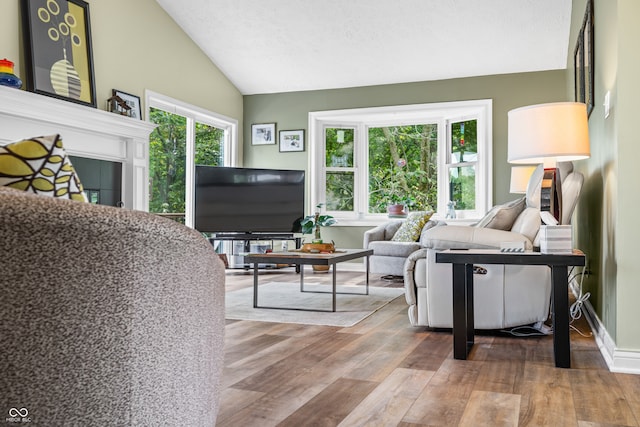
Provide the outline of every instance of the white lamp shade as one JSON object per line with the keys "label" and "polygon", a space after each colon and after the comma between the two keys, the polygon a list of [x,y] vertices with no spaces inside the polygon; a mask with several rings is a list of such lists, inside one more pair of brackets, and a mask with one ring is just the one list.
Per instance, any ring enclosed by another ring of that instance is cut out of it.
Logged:
{"label": "white lamp shade", "polygon": [[511,169],[510,192],[516,194],[518,193],[523,194],[527,192],[527,189],[530,178],[537,166],[513,166]]}
{"label": "white lamp shade", "polygon": [[508,111],[508,162],[516,164],[529,163],[544,163],[548,161],[556,162],[578,160],[588,158],[590,154],[587,111],[584,103],[562,102],[527,106]]}

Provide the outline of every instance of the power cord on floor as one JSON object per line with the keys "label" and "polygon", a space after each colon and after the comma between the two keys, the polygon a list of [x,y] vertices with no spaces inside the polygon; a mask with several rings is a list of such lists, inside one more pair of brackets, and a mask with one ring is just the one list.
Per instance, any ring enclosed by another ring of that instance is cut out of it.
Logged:
{"label": "power cord on floor", "polygon": [[502,330],[501,332],[510,334],[516,337],[523,337],[544,336],[549,335],[552,333],[550,328],[540,322],[532,325],[519,326],[512,328],[508,330]]}
{"label": "power cord on floor", "polygon": [[[592,332],[585,334],[572,324],[574,322],[582,317],[583,311],[583,306],[590,296],[590,292],[582,293],[582,285],[584,277],[585,272],[587,268],[584,266],[580,275],[579,290],[578,297],[577,295],[576,300],[570,307],[569,313],[571,318],[570,323],[570,328],[578,333],[584,337],[592,337]],[[577,274],[569,278],[569,283],[577,278]]]}
{"label": "power cord on floor", "polygon": [[[592,332],[585,334],[572,324],[574,322],[582,317],[584,304],[590,297],[590,292],[582,293],[582,284],[586,269],[586,265],[579,274],[571,275],[573,268],[570,270],[568,283],[570,283],[580,275],[579,292],[575,302],[570,307],[569,312],[571,320],[570,321],[570,328],[579,334],[584,337],[592,337]],[[543,336],[553,334],[552,328],[541,322],[534,323],[536,324],[515,327],[508,330],[502,330],[501,332],[507,333],[517,337],[522,337]]]}

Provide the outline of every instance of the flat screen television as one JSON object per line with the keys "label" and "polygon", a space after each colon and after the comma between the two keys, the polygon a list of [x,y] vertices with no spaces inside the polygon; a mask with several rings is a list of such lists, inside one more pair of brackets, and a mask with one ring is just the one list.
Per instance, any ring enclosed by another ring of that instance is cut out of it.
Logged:
{"label": "flat screen television", "polygon": [[245,233],[286,233],[299,232],[299,221],[304,217],[305,175],[304,170],[285,170],[219,167],[196,165],[195,176],[195,229],[201,232],[212,233],[224,232]]}

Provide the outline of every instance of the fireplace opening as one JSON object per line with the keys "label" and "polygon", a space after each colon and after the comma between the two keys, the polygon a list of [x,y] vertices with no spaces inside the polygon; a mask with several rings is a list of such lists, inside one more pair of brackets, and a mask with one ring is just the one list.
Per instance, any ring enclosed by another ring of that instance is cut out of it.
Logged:
{"label": "fireplace opening", "polygon": [[112,206],[122,206],[122,163],[118,162],[87,158],[75,156],[70,156],[71,162],[78,175],[83,186],[88,199],[90,203]]}

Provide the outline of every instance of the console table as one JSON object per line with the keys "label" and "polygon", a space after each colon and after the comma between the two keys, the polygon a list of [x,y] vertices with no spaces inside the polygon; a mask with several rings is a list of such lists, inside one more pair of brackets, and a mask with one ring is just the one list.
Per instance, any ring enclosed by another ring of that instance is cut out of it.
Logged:
{"label": "console table", "polygon": [[586,257],[579,249],[566,254],[554,254],[535,252],[511,253],[498,250],[468,249],[470,250],[447,250],[436,253],[436,263],[451,263],[453,274],[453,324],[454,358],[465,360],[474,343],[473,277],[473,264],[482,264],[548,265],[551,269],[552,281],[552,320],[555,367],[570,368],[569,306],[568,295],[568,266],[585,266]]}

